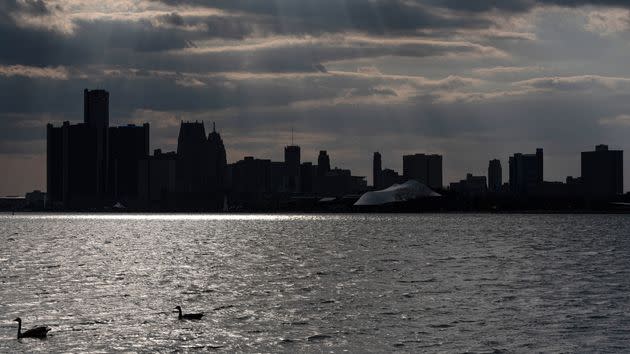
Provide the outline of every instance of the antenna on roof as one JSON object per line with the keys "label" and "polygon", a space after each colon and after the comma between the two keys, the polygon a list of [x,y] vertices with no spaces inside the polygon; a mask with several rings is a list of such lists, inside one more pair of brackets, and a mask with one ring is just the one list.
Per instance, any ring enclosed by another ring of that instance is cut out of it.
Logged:
{"label": "antenna on roof", "polygon": [[213,132],[216,132],[216,122],[213,121]]}

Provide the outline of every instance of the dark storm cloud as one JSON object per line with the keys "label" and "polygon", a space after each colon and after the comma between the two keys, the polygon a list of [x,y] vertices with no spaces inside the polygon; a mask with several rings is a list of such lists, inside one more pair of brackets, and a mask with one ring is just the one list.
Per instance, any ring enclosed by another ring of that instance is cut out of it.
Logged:
{"label": "dark storm cloud", "polygon": [[170,12],[172,13],[161,15],[157,15],[153,21],[148,21],[157,27],[165,27],[171,29],[184,31],[188,40],[215,38],[234,39],[242,39],[253,34],[259,26],[254,18],[248,15],[230,16],[211,15],[201,16],[193,14],[183,15],[177,12]]}
{"label": "dark storm cloud", "polygon": [[268,1],[246,0],[222,0],[210,2],[199,0],[162,0],[162,2],[174,6],[180,6],[184,4],[210,7],[243,14],[257,15],[256,20],[260,25],[262,30],[276,33],[311,34],[337,32],[349,30],[380,34],[407,32],[414,32],[419,29],[470,28],[486,28],[492,23],[487,19],[471,16],[458,17],[448,16],[431,10],[419,2],[395,0],[348,0],[344,1],[332,0],[282,0]]}
{"label": "dark storm cloud", "polygon": [[[464,45],[447,47],[429,44],[418,45],[411,43],[389,44],[382,38],[384,45],[364,42],[327,44],[322,41],[270,48],[259,47],[249,52],[228,51],[208,55],[174,56],[162,52],[195,47],[197,42],[214,39],[238,40],[251,36],[261,38],[276,35],[289,35],[328,36],[332,34],[344,35],[346,30],[381,34],[412,33],[417,29],[464,28],[484,28],[492,24],[488,20],[473,16],[447,16],[434,13],[424,7],[398,1],[365,1],[307,0],[303,2],[287,1],[234,1],[188,3],[221,8],[232,12],[228,15],[205,15],[188,12],[184,15],[176,11],[150,17],[131,19],[121,18],[67,19],[73,28],[68,34],[40,26],[25,26],[12,14],[0,18],[0,47],[8,49],[0,52],[0,63],[39,66],[58,66],[109,65],[155,69],[173,69],[183,66],[190,70],[314,71],[325,61],[376,57],[388,55],[407,56],[443,55],[448,52],[463,53],[480,50],[471,45]],[[4,4],[7,14],[24,13],[41,15],[50,14],[52,10],[42,1],[25,1],[10,0]],[[181,5],[188,2],[178,1],[170,4]]]}
{"label": "dark storm cloud", "polygon": [[464,42],[409,40],[399,41],[395,39],[381,38],[331,36],[308,38],[269,38],[250,45],[235,43],[217,50],[212,47],[184,52],[175,51],[194,47],[192,41],[197,34],[163,28],[154,28],[144,23],[132,23],[105,21],[92,22],[78,22],[75,34],[69,35],[35,29],[0,28],[0,45],[11,49],[0,53],[0,63],[39,66],[64,66],[106,65],[160,70],[177,70],[184,67],[189,71],[260,71],[283,72],[303,71],[310,72],[322,70],[322,62],[360,58],[371,58],[391,55],[396,56],[421,57],[451,54],[491,56],[500,56],[505,54],[490,47]]}
{"label": "dark storm cloud", "polygon": [[[209,2],[202,0],[155,0],[173,6],[190,5],[214,8],[241,14],[257,15],[256,20],[267,30],[277,33],[311,33],[334,32],[350,30],[382,34],[406,32],[414,32],[425,29],[435,30],[452,29],[477,29],[490,27],[494,23],[488,18],[480,15],[498,10],[509,13],[520,13],[528,11],[537,6],[559,6],[564,7],[595,6],[630,7],[630,2],[623,0],[476,0],[472,1],[450,0],[349,0],[342,1],[334,0],[279,0],[269,1],[247,0],[221,0]],[[446,13],[440,10],[449,10],[455,13]]]}
{"label": "dark storm cloud", "polygon": [[185,21],[183,17],[174,11],[173,13],[157,16],[158,20],[162,21],[167,24],[169,24],[175,26],[183,26],[185,25]]}
{"label": "dark storm cloud", "polygon": [[151,52],[188,47],[190,45],[186,37],[183,33],[166,29],[153,28],[141,23],[114,21],[77,21],[75,34],[66,34],[39,28],[22,28],[9,24],[0,24],[0,47],[8,49],[0,52],[0,63],[34,65],[40,66],[49,65],[64,65],[103,64],[116,61],[131,60],[129,56],[130,52]]}
{"label": "dark storm cloud", "polygon": [[25,14],[35,16],[41,16],[46,15],[51,13],[51,9],[47,3],[43,0],[3,0],[0,4],[0,18],[5,17],[8,15],[14,15]]}

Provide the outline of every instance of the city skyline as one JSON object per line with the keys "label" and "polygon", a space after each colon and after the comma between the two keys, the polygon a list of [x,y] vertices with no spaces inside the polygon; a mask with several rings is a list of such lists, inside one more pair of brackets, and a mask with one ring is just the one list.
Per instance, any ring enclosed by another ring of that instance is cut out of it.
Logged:
{"label": "city skyline", "polygon": [[[0,55],[0,164],[6,172],[0,176],[0,195],[20,194],[45,187],[45,131],[40,127],[49,122],[78,121],[83,114],[78,91],[85,87],[106,89],[111,92],[111,125],[151,123],[151,148],[175,149],[179,120],[217,122],[223,133],[230,163],[250,154],[280,160],[293,128],[305,161],[316,161],[319,149],[327,149],[339,164],[371,179],[371,152],[381,151],[384,168],[402,169],[401,155],[423,152],[444,155],[444,184],[461,180],[466,174],[485,175],[487,161],[497,157],[505,168],[512,153],[545,148],[545,179],[558,181],[580,174],[580,153],[602,143],[627,152],[630,148],[630,74],[627,70],[630,6],[621,1],[536,1],[522,0],[457,2],[444,0],[332,1],[300,0],[301,6],[295,6],[296,0],[216,2],[158,0],[48,1],[7,0],[0,3],[0,41],[6,49]],[[625,186],[630,186],[630,170],[625,166]]]}
{"label": "city skyline", "polygon": [[[83,91],[84,121],[72,125],[68,120],[59,126],[47,123],[47,178],[44,205],[48,210],[99,210],[114,207],[135,210],[205,211],[276,210],[280,208],[326,208],[330,211],[355,206],[377,205],[412,200],[419,202],[424,198],[445,196],[444,200],[433,204],[434,208],[466,208],[479,199],[487,203],[520,203],[530,207],[542,204],[546,207],[571,200],[581,203],[619,201],[623,193],[623,150],[610,150],[606,144],[597,145],[594,151],[581,152],[581,175],[567,176],[564,182],[547,181],[544,174],[544,148],[537,148],[535,153],[515,153],[508,158],[508,182],[502,183],[502,169],[499,159],[488,160],[488,176],[476,176],[468,172],[465,178],[445,186],[443,178],[443,155],[419,153],[403,155],[402,173],[383,167],[381,152],[373,152],[372,171],[373,183],[369,187],[366,176],[358,176],[344,166],[331,168],[331,157],[325,149],[319,151],[316,165],[302,159],[301,147],[295,144],[292,128],[291,145],[284,146],[284,160],[278,161],[251,155],[229,164],[225,144],[213,121],[211,133],[206,134],[204,122],[180,122],[176,151],[164,151],[159,148],[150,153],[150,123],[109,126],[109,92],[101,89]],[[41,192],[35,190],[27,199],[27,205],[40,202]],[[393,196],[390,187],[395,185],[399,192]],[[342,203],[325,205],[333,200]]]}
{"label": "city skyline", "polygon": [[[474,167],[473,172],[468,171],[461,176],[455,176],[454,173],[449,173],[442,160],[448,161],[448,156],[443,156],[438,153],[428,152],[418,152],[414,150],[407,150],[394,161],[383,158],[383,150],[370,152],[379,154],[380,164],[382,170],[393,171],[399,174],[401,179],[404,173],[404,161],[407,157],[411,157],[419,155],[436,156],[440,158],[441,171],[440,172],[446,176],[453,176],[451,180],[444,179],[440,175],[441,184],[442,188],[448,188],[467,176],[478,175],[485,176],[489,184],[489,170],[485,169],[481,166]],[[287,148],[298,148],[298,158],[305,162],[317,163],[321,157],[321,153],[328,153],[327,158],[331,155],[335,155],[335,152],[330,150],[321,150],[305,151],[295,139],[296,132],[292,126],[289,134],[290,138],[289,143],[283,145],[285,160],[287,157]],[[126,127],[140,128],[145,127],[148,135],[147,140],[147,154],[152,156],[157,149],[162,153],[178,150],[178,145],[157,146],[152,142],[150,124],[146,123],[134,124],[138,122],[117,125],[113,125],[109,128],[118,129],[123,129]],[[253,157],[257,159],[278,160],[282,160],[282,155],[277,152],[271,156],[266,156],[261,154],[251,153],[230,158],[230,142],[225,142],[226,155],[228,164],[234,164],[247,158]],[[502,169],[503,176],[503,183],[509,184],[509,162],[514,156],[503,157],[490,157],[488,161],[499,161]],[[542,174],[538,177],[541,181],[558,182],[565,182],[567,177],[571,177],[576,178],[580,177],[584,170],[580,170],[573,174],[569,174],[561,176],[556,179],[550,178]],[[374,187],[374,180],[375,172],[373,164],[374,160],[369,161],[369,173],[354,173],[357,175],[365,177],[367,184]],[[328,159],[329,168],[346,168],[348,164],[344,161],[336,159],[332,159],[332,163]],[[206,121],[202,120],[201,121],[189,122],[184,119],[180,119],[179,135],[181,132],[181,123],[206,125]],[[109,92],[102,89],[90,90],[90,92],[105,92],[107,95],[107,100],[105,106],[109,112]],[[87,111],[89,110],[86,98],[84,96],[84,119],[87,124]],[[45,185],[44,187],[27,189],[25,193],[35,190],[47,191]],[[586,149],[584,151],[576,152],[576,156],[580,157],[592,150]],[[216,122],[212,122],[212,131],[216,131]],[[316,158],[310,159],[305,156],[312,156],[314,153],[318,154]],[[81,122],[77,121],[67,121],[72,125]],[[546,159],[540,159],[543,165],[547,164]],[[440,187],[436,184],[430,187],[435,189]],[[608,145],[596,144],[604,146],[608,149]],[[223,131],[224,136],[231,136],[227,134]],[[514,155],[523,155],[520,153],[514,153]],[[283,136],[287,133],[278,133]],[[536,150],[544,150],[541,148],[536,148]],[[18,194],[5,194],[8,195],[20,195]],[[83,90],[87,93],[89,89]],[[625,186],[622,191],[625,192]],[[348,165],[352,165],[351,161]]]}

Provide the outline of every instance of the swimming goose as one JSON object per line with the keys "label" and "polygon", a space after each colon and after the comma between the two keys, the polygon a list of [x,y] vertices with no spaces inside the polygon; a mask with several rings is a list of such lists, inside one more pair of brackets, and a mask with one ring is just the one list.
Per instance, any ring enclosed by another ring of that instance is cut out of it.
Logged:
{"label": "swimming goose", "polygon": [[202,318],[204,314],[203,313],[187,314],[182,314],[182,310],[180,306],[176,306],[175,309],[178,310],[179,314],[178,319],[181,320],[198,320]]}
{"label": "swimming goose", "polygon": [[18,322],[18,328],[17,337],[18,339],[23,338],[38,338],[42,339],[47,337],[47,332],[50,331],[50,328],[43,326],[35,327],[24,332],[23,333],[21,332],[22,322],[21,318],[17,317],[19,318],[14,319],[14,321]]}

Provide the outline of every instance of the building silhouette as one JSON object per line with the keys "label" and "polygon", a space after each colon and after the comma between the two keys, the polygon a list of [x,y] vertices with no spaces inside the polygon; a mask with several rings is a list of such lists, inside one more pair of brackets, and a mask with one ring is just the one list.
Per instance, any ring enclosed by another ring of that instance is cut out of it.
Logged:
{"label": "building silhouette", "polygon": [[122,200],[126,203],[135,203],[139,198],[139,184],[140,176],[139,163],[148,156],[149,142],[149,125],[137,126],[131,125],[109,128],[109,93],[104,90],[92,90],[84,89],[84,123],[72,124],[66,120],[61,127],[55,127],[51,124],[47,124],[47,188],[50,192],[47,197],[48,208],[81,209],[98,208]]}
{"label": "building silhouette", "polygon": [[284,147],[284,159],[286,171],[287,181],[287,190],[290,192],[297,193],[300,189],[299,182],[299,178],[301,159],[301,151],[299,146],[293,145]]}
{"label": "building silhouette", "polygon": [[[61,126],[47,125],[47,194],[45,200],[46,208],[73,210],[106,210],[111,209],[185,211],[254,210],[280,210],[289,206],[307,206],[315,211],[319,202],[335,205],[331,211],[343,204],[347,208],[368,189],[365,177],[353,175],[349,169],[338,167],[331,168],[331,157],[326,150],[320,150],[316,164],[301,160],[301,148],[293,144],[284,147],[284,161],[273,161],[249,156],[228,165],[225,145],[214,123],[211,132],[206,135],[204,122],[180,122],[176,151],[167,152],[157,149],[149,156],[150,124],[109,126],[109,94],[106,90],[86,90],[84,94],[84,121],[75,125],[65,120]],[[489,161],[487,177],[468,174],[465,179],[450,184],[444,198],[453,198],[438,206],[411,203],[406,206],[441,208],[511,207],[564,208],[579,205],[610,207],[610,201],[623,193],[623,151],[609,150],[607,145],[597,145],[594,151],[582,152],[581,178],[567,177],[566,182],[544,182],[543,149],[537,149],[535,154],[516,153],[509,158],[509,184],[503,184],[501,161],[497,159]],[[382,189],[413,179],[433,189],[443,189],[442,155],[415,154],[403,156],[403,174],[383,167],[381,154],[374,151],[372,165],[373,189]],[[40,208],[44,193],[32,193],[30,205]]]}
{"label": "building silhouette", "polygon": [[374,152],[373,157],[373,187],[377,190],[383,188],[382,175],[382,158],[380,153],[378,152]]}
{"label": "building silhouette", "polygon": [[454,192],[463,194],[471,196],[477,196],[484,195],[487,191],[487,187],[486,176],[474,176],[468,172],[466,179],[456,182],[450,183],[449,189]]}
{"label": "building silhouette", "polygon": [[581,180],[584,194],[591,197],[613,197],[623,193],[623,151],[617,150],[609,150],[607,145],[597,145],[595,151],[581,152]]}
{"label": "building silhouette", "polygon": [[108,139],[109,117],[109,93],[104,90],[92,90],[84,89],[84,123],[90,128],[95,130],[96,156],[94,163],[96,164],[96,178],[97,194],[99,198],[103,198],[107,192],[108,182],[107,180],[109,176],[108,169],[109,160],[108,153]]}
{"label": "building silhouette", "polygon": [[509,158],[509,183],[511,192],[517,194],[527,194],[543,184],[543,148],[536,149],[536,154],[527,154],[517,153]]}
{"label": "building silhouette", "polygon": [[226,191],[227,163],[227,156],[224,144],[220,134],[216,130],[216,124],[213,122],[213,131],[208,135],[207,142],[209,171],[208,180],[209,190],[213,198],[219,200],[219,205],[220,205]]}
{"label": "building silhouette", "polygon": [[421,183],[422,183],[433,189],[439,189],[443,188],[442,175],[443,177],[442,168],[442,156],[434,154],[433,155],[417,154],[412,155],[403,155],[403,176],[407,179],[414,179]]}
{"label": "building silhouette", "polygon": [[176,209],[177,185],[176,175],[177,171],[177,154],[175,151],[163,153],[161,149],[156,149],[153,154],[140,161],[139,168],[139,196],[145,209],[166,210]]}
{"label": "building silhouette", "polygon": [[227,164],[226,151],[220,134],[216,132],[216,127],[213,123],[213,130],[206,138],[204,122],[187,122],[181,121],[178,138],[176,171],[177,195],[178,204],[182,209],[205,210],[217,210],[222,207],[226,189],[226,174]]}
{"label": "building silhouette", "polygon": [[238,199],[245,200],[254,200],[261,199],[263,194],[272,193],[271,172],[271,161],[267,159],[256,159],[251,156],[247,156],[242,160],[238,161],[232,165],[232,191],[236,194]]}
{"label": "building silhouette", "polygon": [[47,126],[47,157],[46,162],[47,178],[46,182],[47,188],[47,207],[59,206],[63,203],[64,197],[64,188],[63,184],[64,168],[64,141],[63,137],[64,135],[62,127],[55,128],[52,124],[48,123]]}
{"label": "building silhouette", "polygon": [[84,123],[73,125],[66,121],[61,127],[55,127],[51,124],[47,124],[47,188],[50,192],[48,200],[50,207],[54,206],[66,208],[85,208],[94,207],[102,199],[104,187],[100,183],[106,178],[100,174],[104,173],[102,169],[103,165],[99,159],[99,146],[97,136],[97,130]]}
{"label": "building silhouette", "polygon": [[502,178],[502,169],[500,160],[496,159],[492,159],[494,160],[490,160],[488,168],[488,190],[492,192],[496,193],[500,192],[503,183]]}
{"label": "building silhouette", "polygon": [[299,182],[301,194],[305,194],[310,195],[315,191],[319,170],[319,166],[315,166],[310,162],[303,162],[300,167],[300,175],[299,173],[300,182]]}
{"label": "building silhouette", "polygon": [[325,176],[330,170],[330,159],[328,155],[326,150],[322,150],[320,151],[319,152],[318,159],[317,172],[317,176],[320,177]]}
{"label": "building silhouette", "polygon": [[195,200],[199,201],[202,197],[199,193],[203,193],[207,190],[206,182],[209,172],[209,167],[206,163],[208,159],[207,153],[205,128],[203,122],[187,122],[181,121],[178,138],[177,151],[177,181],[178,191],[182,200]]}
{"label": "building silhouette", "polygon": [[109,157],[108,170],[109,170],[108,187],[109,195],[111,195],[116,202],[121,202],[126,205],[132,203],[140,197],[139,192],[140,162],[149,156],[149,124],[145,122],[142,126],[130,125],[109,128],[109,148],[108,153]]}
{"label": "building silhouette", "polygon": [[275,193],[285,193],[289,192],[288,185],[288,178],[286,165],[284,161],[270,161],[271,175],[271,191]]}
{"label": "building silhouette", "polygon": [[381,173],[381,186],[378,188],[381,189],[387,188],[395,184],[401,184],[407,181],[406,180],[403,176],[398,175],[400,174],[399,173],[392,169],[384,169]]}
{"label": "building silhouette", "polygon": [[342,196],[348,194],[355,194],[363,192],[367,189],[367,183],[364,176],[353,176],[351,170],[347,169],[343,169],[335,167],[328,172],[323,178],[319,180],[319,190],[320,194],[328,196]]}

